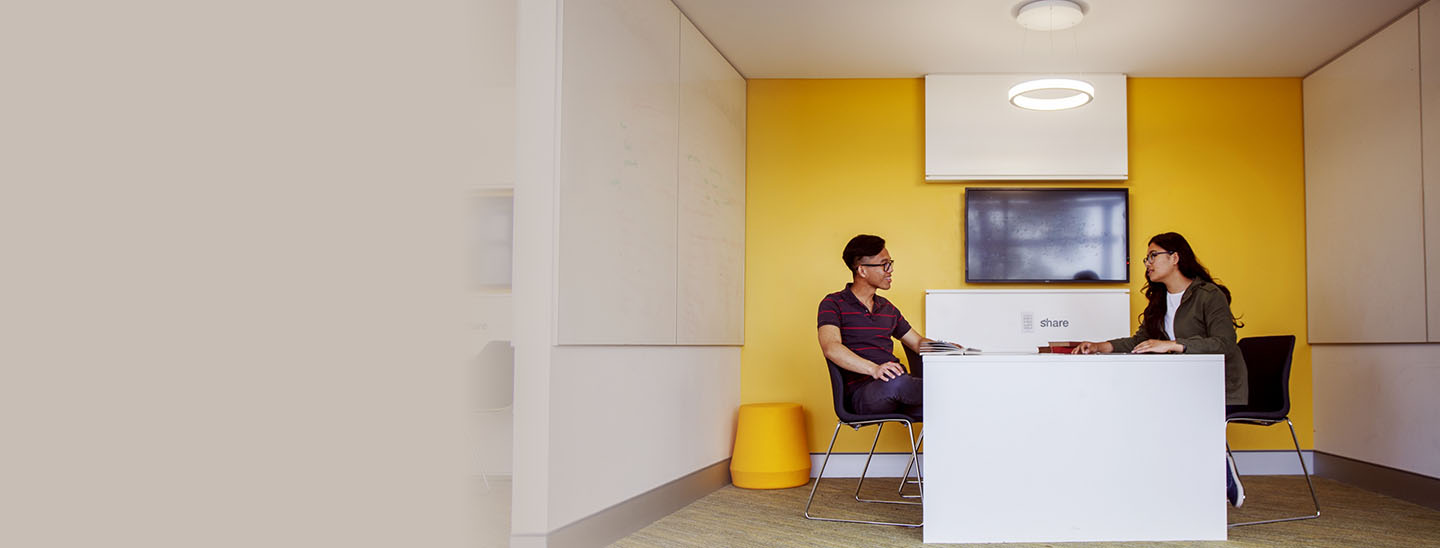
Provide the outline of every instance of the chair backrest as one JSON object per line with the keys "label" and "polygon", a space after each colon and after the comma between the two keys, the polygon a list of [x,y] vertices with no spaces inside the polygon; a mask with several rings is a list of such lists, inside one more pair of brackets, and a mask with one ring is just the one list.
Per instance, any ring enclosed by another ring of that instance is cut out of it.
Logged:
{"label": "chair backrest", "polygon": [[854,422],[861,419],[850,410],[848,401],[845,395],[845,384],[843,375],[841,374],[840,367],[827,359],[826,361],[832,390],[833,404],[835,413],[838,419],[844,422]]}
{"label": "chair backrest", "polygon": [[1248,373],[1249,401],[1244,407],[1244,414],[1248,416],[1264,415],[1272,419],[1282,419],[1288,415],[1290,400],[1288,387],[1294,347],[1296,339],[1293,335],[1249,337],[1239,340],[1238,345],[1243,355]]}
{"label": "chair backrest", "polygon": [[[845,383],[840,367],[827,359],[826,362],[831,384],[834,410],[836,415],[839,420],[846,423],[879,420],[906,420],[917,422],[914,417],[902,414],[883,414],[869,415],[856,413],[851,409],[845,394]],[[918,356],[913,363],[919,364]]]}
{"label": "chair backrest", "polygon": [[909,374],[914,377],[923,378],[923,359],[920,354],[902,343],[900,346],[904,351],[909,368]]}
{"label": "chair backrest", "polygon": [[478,356],[473,367],[473,384],[477,390],[476,407],[480,409],[498,409],[507,407],[513,404],[514,390],[514,351],[509,340],[488,342]]}

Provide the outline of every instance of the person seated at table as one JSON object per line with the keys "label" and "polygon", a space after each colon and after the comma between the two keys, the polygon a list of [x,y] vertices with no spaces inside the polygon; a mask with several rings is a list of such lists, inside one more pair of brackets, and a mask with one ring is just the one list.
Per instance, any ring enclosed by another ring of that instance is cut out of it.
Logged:
{"label": "person seated at table", "polygon": [[[1179,233],[1169,232],[1151,237],[1144,260],[1147,282],[1142,290],[1149,301],[1140,316],[1140,324],[1134,335],[1101,342],[1083,342],[1075,350],[1082,354],[1101,352],[1224,354],[1224,365],[1227,413],[1235,406],[1245,405],[1249,399],[1246,364],[1237,343],[1236,329],[1245,325],[1231,313],[1231,292],[1223,285],[1219,284],[1199,261],[1189,243]],[[1244,502],[1244,492],[1233,462],[1227,453],[1227,499],[1237,508]]]}
{"label": "person seated at table", "polygon": [[907,373],[893,353],[892,337],[918,352],[921,343],[929,341],[912,328],[898,309],[887,299],[877,294],[877,290],[891,289],[894,263],[882,237],[862,234],[851,239],[842,252],[842,259],[852,274],[852,281],[841,290],[824,297],[819,305],[817,321],[819,344],[828,362],[838,366],[845,384],[844,395],[854,412],[864,414],[902,413],[919,420],[923,417],[922,380]]}

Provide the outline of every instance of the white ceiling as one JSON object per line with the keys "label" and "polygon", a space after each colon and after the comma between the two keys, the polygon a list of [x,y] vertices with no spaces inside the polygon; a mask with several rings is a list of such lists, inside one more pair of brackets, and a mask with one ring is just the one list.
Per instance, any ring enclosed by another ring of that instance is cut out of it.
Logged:
{"label": "white ceiling", "polygon": [[1012,13],[1030,0],[673,0],[746,78],[861,78],[916,77],[931,73],[1121,72],[1133,77],[1297,77],[1306,75],[1418,5],[1418,0],[1081,0],[1087,17],[1075,28],[1056,32],[1029,31],[1016,24]]}

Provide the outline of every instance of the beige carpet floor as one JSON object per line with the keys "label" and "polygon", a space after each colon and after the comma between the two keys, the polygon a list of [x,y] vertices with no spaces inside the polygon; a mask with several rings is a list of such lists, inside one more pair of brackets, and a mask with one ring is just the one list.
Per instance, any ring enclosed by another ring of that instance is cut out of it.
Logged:
{"label": "beige carpet floor", "polygon": [[[728,485],[611,545],[620,548],[665,547],[922,547],[922,530],[805,520],[801,513],[810,490],[808,486],[779,490],[747,490]],[[1010,548],[1057,546],[1093,548],[1152,546],[1177,547],[1267,547],[1271,546],[1332,547],[1440,547],[1440,512],[1329,480],[1315,478],[1322,514],[1319,519],[1233,528],[1227,542],[1023,544],[976,545]],[[1253,476],[1245,479],[1247,500],[1241,509],[1229,509],[1231,523],[1301,514],[1312,507],[1303,476]],[[821,501],[830,501],[824,511],[849,517],[919,520],[919,508],[857,503],[849,498],[855,487],[854,479],[835,479],[823,483],[814,510],[820,510]],[[894,479],[866,483],[866,492],[879,496],[894,492]]]}

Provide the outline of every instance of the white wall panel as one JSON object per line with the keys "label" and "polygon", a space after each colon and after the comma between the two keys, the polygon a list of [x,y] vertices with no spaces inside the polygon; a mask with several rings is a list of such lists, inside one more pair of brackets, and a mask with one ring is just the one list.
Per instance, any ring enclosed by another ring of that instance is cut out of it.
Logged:
{"label": "white wall panel", "polygon": [[1440,477],[1440,404],[1435,391],[1440,385],[1440,347],[1432,345],[1312,345],[1311,357],[1314,378],[1315,450],[1439,478]]}
{"label": "white wall panel", "polygon": [[1127,78],[1122,74],[1047,75],[1088,80],[1097,89],[1092,103],[1071,110],[1042,112],[1018,108],[1009,103],[1007,92],[1013,85],[1039,77],[1031,74],[934,74],[926,76],[925,105],[925,170],[927,181],[975,180],[1043,180],[1128,179]]}
{"label": "white wall panel", "polygon": [[559,339],[564,344],[672,344],[676,341],[675,320],[677,272],[677,162],[680,11],[667,0],[587,0],[563,3],[561,148],[558,213]]}
{"label": "white wall panel", "polygon": [[678,228],[677,342],[681,344],[742,344],[744,312],[745,124],[746,82],[685,17],[681,17],[681,53]]}
{"label": "white wall panel", "polygon": [[551,531],[724,459],[730,456],[740,392],[739,347],[586,347],[564,346],[554,348],[551,391],[550,527]]}
{"label": "white wall panel", "polygon": [[1440,6],[1430,2],[1419,8],[1420,28],[1419,32],[1420,48],[1422,153],[1423,179],[1425,241],[1428,341],[1440,343]]}
{"label": "white wall panel", "polygon": [[1125,289],[1039,290],[1012,289],[1008,290],[927,290],[925,300],[925,324],[927,337],[975,347],[987,352],[1033,352],[1052,341],[1101,341],[1133,334],[1135,327],[1129,313],[1130,293]]}
{"label": "white wall panel", "polygon": [[1420,92],[1417,15],[1413,12],[1303,80],[1306,182],[1308,317],[1310,343],[1367,342],[1426,342],[1425,249],[1421,176]]}

